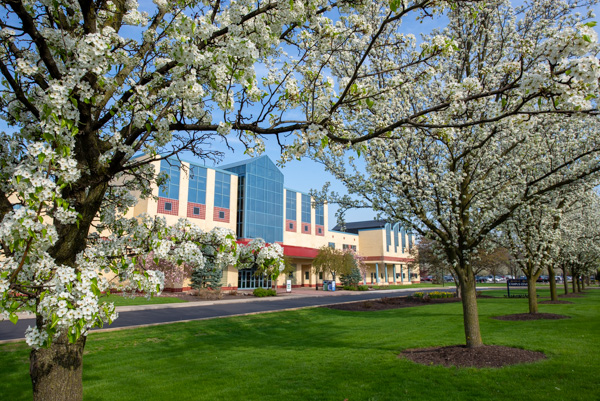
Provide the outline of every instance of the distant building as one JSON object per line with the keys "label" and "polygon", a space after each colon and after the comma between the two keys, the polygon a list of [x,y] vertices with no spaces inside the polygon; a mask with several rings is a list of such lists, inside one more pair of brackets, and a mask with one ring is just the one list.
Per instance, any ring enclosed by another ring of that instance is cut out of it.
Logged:
{"label": "distant building", "polygon": [[[191,161],[165,160],[154,162],[155,168],[169,175],[168,183],[163,187],[153,189],[158,199],[142,199],[129,214],[134,216],[144,213],[164,216],[171,225],[184,216],[203,229],[209,230],[216,226],[229,228],[235,232],[240,243],[256,238],[261,238],[270,243],[276,242],[283,246],[285,256],[290,259],[296,271],[278,279],[277,285],[283,287],[288,279],[292,281],[292,287],[314,287],[322,284],[323,277],[318,277],[311,268],[320,247],[329,246],[338,249],[353,249],[365,259],[368,269],[364,279],[365,284],[383,285],[392,284],[408,284],[419,281],[418,269],[409,272],[407,264],[411,259],[408,252],[412,246],[413,236],[397,224],[393,225],[384,221],[349,222],[345,226],[345,233],[336,226],[331,230],[327,229],[328,209],[327,204],[313,205],[314,201],[308,194],[284,187],[284,175],[266,155],[215,168],[209,168]],[[240,290],[271,286],[270,280],[257,277],[251,269],[239,270],[230,266],[223,274],[224,290]],[[189,289],[188,283],[167,283],[166,291],[180,291]]]}

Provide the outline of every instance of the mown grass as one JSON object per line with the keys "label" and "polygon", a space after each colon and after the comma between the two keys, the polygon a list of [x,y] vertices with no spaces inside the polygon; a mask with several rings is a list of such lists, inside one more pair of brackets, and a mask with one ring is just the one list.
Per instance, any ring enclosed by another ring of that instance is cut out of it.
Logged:
{"label": "mown grass", "polygon": [[137,296],[133,298],[123,296],[119,294],[111,294],[101,298],[102,301],[106,301],[111,302],[115,304],[115,306],[130,306],[139,305],[160,304],[181,303],[187,301],[174,297],[163,296],[153,297],[147,300],[145,296]]}
{"label": "mown grass", "polygon": [[[600,400],[597,374],[600,369],[598,350],[600,346],[600,291],[591,289],[585,297],[569,299],[575,304],[563,305],[540,305],[540,311],[568,315],[571,319],[511,322],[494,320],[491,316],[527,312],[527,299],[486,298],[479,301],[480,321],[484,342],[545,352],[549,358],[540,362],[497,369],[451,368],[418,365],[397,356],[403,349],[464,343],[461,303],[433,305],[375,312],[351,312],[319,308],[176,324],[106,333],[94,333],[89,336],[84,359],[84,400],[296,400],[474,400]],[[3,400],[31,400],[26,345],[19,343],[0,346],[0,392]]]}

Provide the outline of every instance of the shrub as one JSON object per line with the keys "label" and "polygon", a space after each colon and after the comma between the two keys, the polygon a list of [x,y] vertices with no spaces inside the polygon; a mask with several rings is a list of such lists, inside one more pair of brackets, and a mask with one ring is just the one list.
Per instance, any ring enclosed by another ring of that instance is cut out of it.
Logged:
{"label": "shrub", "polygon": [[210,300],[214,300],[221,299],[223,295],[220,289],[215,290],[207,288],[202,288],[198,289],[195,289],[191,291],[190,292],[191,295],[195,295],[202,299]]}
{"label": "shrub", "polygon": [[209,288],[220,288],[222,284],[221,282],[222,278],[222,270],[219,268],[211,268],[208,265],[201,269],[196,269],[192,272],[191,279],[192,282],[191,287],[196,289]]}
{"label": "shrub", "polygon": [[357,287],[355,286],[349,285],[345,285],[342,287],[344,291],[345,290],[353,291],[357,290]]}
{"label": "shrub", "polygon": [[358,291],[368,291],[369,289],[370,288],[366,285],[359,285],[357,288]]}
{"label": "shrub", "polygon": [[340,280],[343,286],[347,286],[356,287],[358,284],[362,279],[360,271],[355,265],[354,267],[352,267],[349,273],[345,275],[345,273],[340,275]]}
{"label": "shrub", "polygon": [[424,298],[425,293],[423,292],[415,292],[412,296],[412,297],[417,298]]}
{"label": "shrub", "polygon": [[272,289],[256,288],[255,290],[254,288],[253,294],[254,296],[259,297],[276,296],[276,290]]}
{"label": "shrub", "polygon": [[453,292],[439,292],[437,291],[433,293],[433,297],[430,293],[430,297],[433,298],[451,298],[455,297],[455,293]]}

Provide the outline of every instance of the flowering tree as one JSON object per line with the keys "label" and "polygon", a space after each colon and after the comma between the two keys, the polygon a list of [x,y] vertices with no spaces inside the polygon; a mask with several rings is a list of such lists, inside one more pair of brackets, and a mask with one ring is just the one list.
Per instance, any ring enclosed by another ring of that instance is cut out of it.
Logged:
{"label": "flowering tree", "polygon": [[[529,309],[529,313],[538,313],[536,286],[536,282],[544,270],[553,271],[553,266],[558,256],[560,241],[560,222],[564,209],[567,205],[567,200],[558,193],[552,193],[553,198],[520,207],[504,225],[506,242],[510,248],[515,261],[527,278]],[[557,295],[554,289],[553,294],[553,300],[557,300]],[[554,274],[551,274],[551,281],[554,281]]]}
{"label": "flowering tree", "polygon": [[[391,127],[387,137],[374,139],[361,151],[367,174],[350,158],[351,169],[339,170],[348,158],[339,149],[331,148],[329,152],[319,151],[314,154],[352,192],[367,200],[362,206],[373,207],[394,220],[402,221],[423,235],[428,235],[443,247],[444,257],[456,273],[461,286],[466,343],[470,348],[483,345],[479,327],[472,258],[489,234],[503,223],[522,205],[533,204],[543,195],[595,174],[600,170],[597,123],[596,117],[572,114],[596,106],[589,101],[598,95],[597,59],[587,53],[596,51],[596,36],[592,29],[569,14],[568,8],[554,8],[551,3],[533,2],[523,9],[518,17],[506,3],[487,4],[478,11],[469,7],[458,7],[448,15],[450,22],[443,34],[447,41],[452,41],[454,53],[432,65],[423,75],[429,74],[427,84],[406,93],[411,97],[385,98],[386,109],[371,110],[373,117],[363,113],[355,129],[374,133]],[[432,113],[423,113],[413,120],[398,122],[401,115],[407,115],[429,103],[431,99],[448,99],[448,104]],[[480,95],[488,88],[510,87],[511,91],[488,97]],[[586,68],[585,77],[574,77],[573,71]],[[512,116],[506,115],[516,106],[519,110]]]}
{"label": "flowering tree", "polygon": [[567,275],[571,275],[573,279],[573,292],[580,291],[580,277],[594,274],[600,265],[600,198],[597,192],[590,190],[585,193],[570,209],[566,211],[560,225],[561,237],[558,264],[562,267],[566,294],[568,290]]}
{"label": "flowering tree", "polygon": [[[534,2],[526,5],[517,24],[507,3],[491,3],[483,10],[470,7],[471,1],[297,0],[173,2],[158,0],[145,13],[134,0],[27,1],[10,0],[0,3],[0,75],[0,115],[11,131],[0,134],[0,289],[3,312],[13,319],[19,307],[34,307],[37,325],[26,334],[32,347],[31,368],[35,399],[51,399],[50,389],[64,398],[81,399],[81,360],[87,328],[115,317],[110,306],[103,307],[92,294],[105,289],[100,273],[111,268],[129,286],[149,292],[160,290],[161,274],[135,269],[134,255],[153,251],[161,258],[171,255],[174,262],[200,264],[199,245],[189,236],[173,242],[174,233],[159,221],[121,219],[135,201],[131,190],[148,197],[156,176],[149,162],[187,151],[202,158],[218,158],[210,143],[234,134],[252,150],[263,148],[261,136],[298,132],[298,139],[287,151],[287,158],[302,157],[313,145],[326,146],[337,153],[349,146],[362,153],[369,139],[404,137],[414,143],[414,129],[450,140],[456,129],[471,127],[479,135],[492,132],[477,125],[517,115],[525,121],[527,115],[588,110],[597,85],[598,60],[590,55],[597,39],[593,29],[569,17],[571,2]],[[401,20],[411,15],[418,19],[446,10],[450,6],[451,31],[434,32],[418,45],[414,35],[402,33]],[[258,79],[254,67],[257,62],[266,68],[265,76]],[[89,237],[94,229],[110,240]],[[139,152],[148,157],[133,158]]]}
{"label": "flowering tree", "polygon": [[283,256],[283,249],[278,243],[267,244],[263,239],[253,239],[244,247],[240,248],[240,252],[239,261],[237,265],[238,269],[256,268],[256,274],[271,277],[272,281],[272,285],[276,288],[276,282],[278,277],[285,270],[285,262]]}

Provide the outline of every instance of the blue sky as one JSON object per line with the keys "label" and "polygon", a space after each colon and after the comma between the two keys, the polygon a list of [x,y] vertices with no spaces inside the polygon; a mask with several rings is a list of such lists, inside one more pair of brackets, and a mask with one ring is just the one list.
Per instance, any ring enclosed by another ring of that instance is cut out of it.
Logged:
{"label": "blue sky", "polygon": [[[303,192],[308,192],[312,189],[321,189],[326,182],[331,182],[330,189],[342,194],[346,192],[343,184],[337,182],[333,176],[325,171],[321,165],[309,159],[304,159],[300,161],[293,160],[280,168],[285,177],[285,186],[289,188]],[[225,156],[221,163],[215,164],[207,162],[207,166],[216,166],[230,163],[249,157],[244,154],[244,146],[233,138],[230,144],[234,149],[233,153],[222,144],[215,144],[215,148],[225,151]],[[440,25],[441,21],[428,19],[421,23],[413,20],[405,19],[403,23],[403,30],[408,33],[413,33],[418,38],[420,33],[429,31],[433,28]],[[375,215],[374,211],[362,210],[346,212],[346,221],[356,221],[373,219]],[[266,145],[266,154],[276,163],[280,157],[280,150],[275,140],[267,140]],[[332,204],[329,208],[329,229],[336,225],[335,212],[338,208]],[[154,7],[150,0],[140,0],[141,9],[151,11]],[[5,122],[0,120],[0,130],[12,131],[7,128]],[[264,73],[264,69],[257,65],[257,75]],[[132,36],[136,36],[135,29],[131,29]],[[598,13],[599,7],[595,5],[594,10]],[[512,4],[523,3],[518,1]]]}

